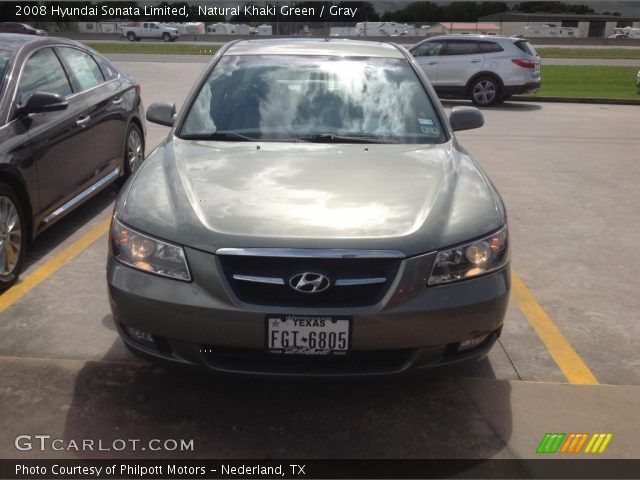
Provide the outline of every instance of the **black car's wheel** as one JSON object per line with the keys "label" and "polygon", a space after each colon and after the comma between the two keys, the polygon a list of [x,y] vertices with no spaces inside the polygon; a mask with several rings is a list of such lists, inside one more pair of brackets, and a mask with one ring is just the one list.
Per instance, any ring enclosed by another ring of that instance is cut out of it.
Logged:
{"label": "black car's wheel", "polygon": [[4,291],[13,285],[17,280],[24,258],[26,247],[26,233],[24,229],[25,222],[21,204],[19,199],[15,192],[7,185],[0,182],[0,291]]}
{"label": "black car's wheel", "polygon": [[500,86],[494,78],[487,76],[477,78],[473,81],[469,89],[471,99],[474,104],[480,106],[489,106],[497,102],[500,98]]}
{"label": "black car's wheel", "polygon": [[171,35],[168,33],[164,33],[163,36],[163,40],[166,42],[170,42],[171,40]]}
{"label": "black car's wheel", "polygon": [[134,32],[129,32],[127,35],[127,39],[132,42],[136,41],[136,36]]}
{"label": "black car's wheel", "polygon": [[125,146],[124,159],[124,174],[121,178],[121,183],[122,183],[139,168],[144,160],[144,139],[140,129],[135,123],[131,123],[128,128]]}

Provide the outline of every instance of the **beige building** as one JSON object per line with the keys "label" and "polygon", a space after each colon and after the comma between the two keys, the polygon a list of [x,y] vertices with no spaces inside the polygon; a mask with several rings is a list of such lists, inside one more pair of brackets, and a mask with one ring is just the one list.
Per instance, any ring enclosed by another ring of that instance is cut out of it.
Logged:
{"label": "beige building", "polygon": [[432,25],[427,28],[429,35],[469,34],[473,34],[496,35],[500,33],[500,27],[494,23],[488,22],[443,22]]}
{"label": "beige building", "polygon": [[[527,36],[527,27],[531,27],[541,33],[534,36],[544,36],[544,32],[548,32],[548,37],[559,36],[574,36],[578,38],[605,38],[614,33],[614,28],[621,27],[640,25],[640,19],[633,17],[626,17],[610,15],[557,13],[559,14],[543,13],[504,12],[482,17],[478,21],[495,23],[499,28],[499,34],[507,36],[518,35]],[[560,29],[577,29],[573,35],[560,35]]]}

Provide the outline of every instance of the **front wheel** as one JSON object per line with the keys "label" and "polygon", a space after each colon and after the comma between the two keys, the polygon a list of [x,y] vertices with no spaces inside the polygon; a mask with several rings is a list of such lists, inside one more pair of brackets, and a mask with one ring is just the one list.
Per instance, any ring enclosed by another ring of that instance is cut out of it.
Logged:
{"label": "front wheel", "polygon": [[481,106],[489,106],[497,102],[500,97],[500,87],[497,81],[491,77],[480,77],[472,82],[470,89],[470,94],[472,102],[476,105]]}
{"label": "front wheel", "polygon": [[171,35],[168,33],[164,33],[163,35],[163,39],[165,42],[169,42],[173,39],[171,39]]}
{"label": "front wheel", "polygon": [[127,39],[131,42],[137,41],[136,40],[136,36],[134,32],[128,32],[127,35]]}
{"label": "front wheel", "polygon": [[25,224],[22,206],[18,197],[14,190],[7,185],[0,182],[0,292],[7,290],[17,281],[24,258],[26,247],[26,233],[24,229]]}

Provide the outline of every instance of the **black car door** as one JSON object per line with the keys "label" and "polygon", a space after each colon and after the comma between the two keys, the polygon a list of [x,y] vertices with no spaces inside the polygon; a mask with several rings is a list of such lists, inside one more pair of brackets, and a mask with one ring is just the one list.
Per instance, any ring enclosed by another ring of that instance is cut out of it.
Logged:
{"label": "black car door", "polygon": [[75,47],[58,46],[57,48],[70,73],[75,86],[84,98],[89,107],[88,114],[90,118],[87,128],[92,130],[94,135],[94,148],[93,152],[94,172],[97,178],[108,174],[122,163],[125,133],[128,117],[120,90],[120,83],[112,78],[106,78],[93,56],[87,52]]}
{"label": "black car door", "polygon": [[43,220],[47,223],[53,221],[57,215],[53,212],[84,189],[92,175],[93,165],[93,132],[86,128],[89,120],[88,107],[81,95],[74,92],[69,78],[53,48],[45,47],[37,50],[27,59],[18,82],[17,105],[24,105],[30,96],[37,91],[55,93],[65,96],[68,102],[68,107],[62,111],[32,114],[20,121],[24,122],[31,142],[34,162],[38,178],[39,202],[37,221]]}

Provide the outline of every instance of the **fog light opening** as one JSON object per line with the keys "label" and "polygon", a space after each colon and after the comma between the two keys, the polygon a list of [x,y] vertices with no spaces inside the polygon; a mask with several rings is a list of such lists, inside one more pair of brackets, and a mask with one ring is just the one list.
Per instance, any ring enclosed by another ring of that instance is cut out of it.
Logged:
{"label": "fog light opening", "polygon": [[154,346],[154,339],[152,334],[145,332],[135,328],[126,326],[125,328],[130,337],[139,342],[143,344]]}
{"label": "fog light opening", "polygon": [[460,342],[458,349],[458,351],[464,351],[469,350],[481,345],[487,339],[490,334],[483,334]]}

